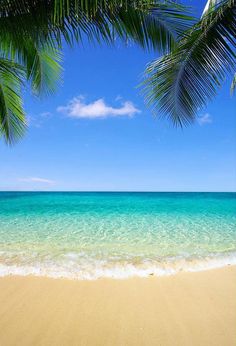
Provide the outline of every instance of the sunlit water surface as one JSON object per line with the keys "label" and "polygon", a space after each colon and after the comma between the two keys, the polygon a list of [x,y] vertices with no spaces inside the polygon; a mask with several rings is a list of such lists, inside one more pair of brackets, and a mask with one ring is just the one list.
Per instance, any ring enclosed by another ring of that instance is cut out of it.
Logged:
{"label": "sunlit water surface", "polygon": [[44,193],[0,192],[0,275],[18,274],[23,276],[28,274],[79,279],[94,279],[105,277],[125,278],[132,276],[165,275],[173,274],[179,271],[192,271],[223,266],[236,263],[236,193]]}

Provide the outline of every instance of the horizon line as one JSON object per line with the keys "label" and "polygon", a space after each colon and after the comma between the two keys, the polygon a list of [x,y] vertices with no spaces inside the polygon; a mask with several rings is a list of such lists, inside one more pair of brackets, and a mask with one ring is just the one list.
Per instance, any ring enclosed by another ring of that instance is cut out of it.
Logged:
{"label": "horizon line", "polygon": [[63,192],[70,193],[236,193],[236,191],[194,191],[172,190],[174,191],[168,190],[158,190],[108,190],[0,190],[0,194],[2,192],[24,192],[22,193],[28,192],[49,193],[59,193]]}

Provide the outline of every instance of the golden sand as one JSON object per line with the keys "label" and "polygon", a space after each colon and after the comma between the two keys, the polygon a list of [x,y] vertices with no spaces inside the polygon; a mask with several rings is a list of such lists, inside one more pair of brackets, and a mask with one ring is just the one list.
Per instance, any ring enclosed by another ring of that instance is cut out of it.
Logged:
{"label": "golden sand", "polygon": [[183,273],[168,277],[156,277],[119,280],[76,281],[31,277],[6,277],[0,279],[0,346],[7,346],[66,345],[137,346],[141,345],[176,346],[203,346],[236,346],[236,266],[196,273]]}

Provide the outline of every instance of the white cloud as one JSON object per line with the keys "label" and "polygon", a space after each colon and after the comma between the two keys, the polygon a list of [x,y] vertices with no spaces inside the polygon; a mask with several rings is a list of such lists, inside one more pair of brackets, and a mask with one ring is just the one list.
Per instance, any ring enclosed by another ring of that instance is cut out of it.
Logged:
{"label": "white cloud", "polygon": [[38,183],[53,184],[56,182],[54,180],[44,179],[46,178],[34,177],[29,177],[27,178],[19,178],[18,180],[22,182],[26,182],[30,183],[34,182]]}
{"label": "white cloud", "polygon": [[50,112],[45,111],[45,112],[40,113],[36,115],[28,115],[27,118],[27,125],[31,127],[35,127],[40,128],[48,119],[52,117],[52,113]]}
{"label": "white cloud", "polygon": [[199,125],[202,125],[200,126],[207,124],[212,123],[212,118],[210,114],[208,113],[206,113],[198,117],[197,122],[198,120]]}
{"label": "white cloud", "polygon": [[135,114],[140,113],[140,110],[135,107],[131,101],[127,101],[123,102],[121,106],[117,108],[107,105],[102,98],[90,103],[85,103],[84,98],[80,96],[81,97],[74,98],[65,106],[61,106],[57,108],[57,111],[65,114],[70,117],[79,118],[87,118],[92,119],[112,117],[121,116],[132,116]]}

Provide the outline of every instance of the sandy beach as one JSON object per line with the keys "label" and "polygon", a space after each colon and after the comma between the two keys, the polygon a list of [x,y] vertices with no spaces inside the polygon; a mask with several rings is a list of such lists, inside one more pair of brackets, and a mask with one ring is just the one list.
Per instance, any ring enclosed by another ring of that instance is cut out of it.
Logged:
{"label": "sandy beach", "polygon": [[0,279],[0,346],[15,345],[114,345],[163,345],[197,345],[232,346],[236,344],[236,266],[229,266],[225,268],[195,273],[182,273],[167,277],[134,278],[125,280],[118,280],[106,279],[91,281],[78,281],[33,277],[5,277]]}

